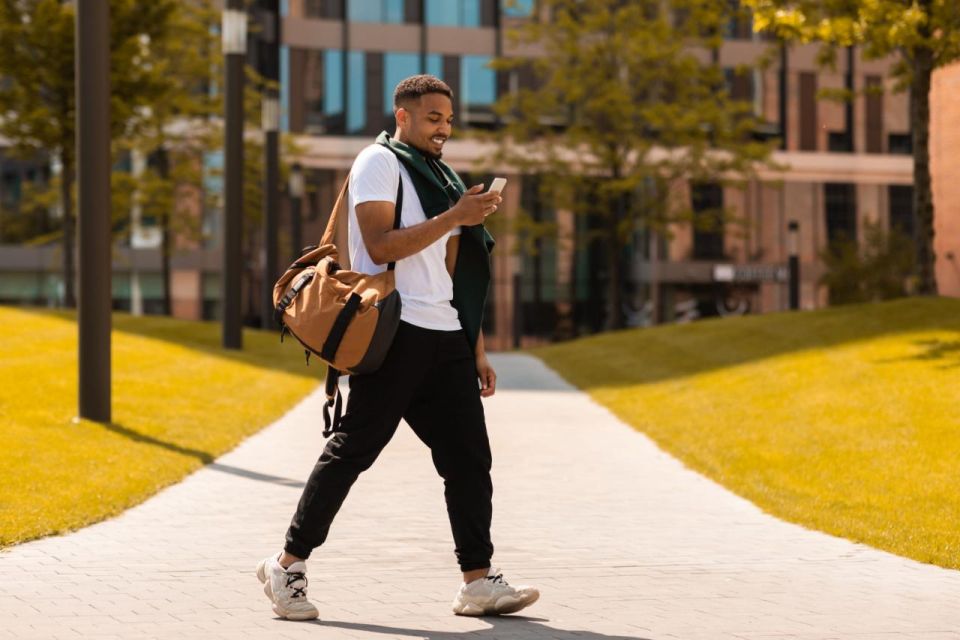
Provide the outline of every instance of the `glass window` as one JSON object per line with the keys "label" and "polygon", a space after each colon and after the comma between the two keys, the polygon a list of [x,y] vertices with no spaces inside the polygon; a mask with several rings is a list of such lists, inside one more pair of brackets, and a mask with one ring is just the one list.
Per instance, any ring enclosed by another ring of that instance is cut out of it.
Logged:
{"label": "glass window", "polygon": [[466,107],[491,106],[496,100],[496,73],[487,66],[492,59],[488,56],[482,56],[468,55],[461,58],[461,89],[462,99]]}
{"label": "glass window", "polygon": [[350,0],[348,6],[348,20],[356,22],[380,22],[382,18],[382,4],[381,0]]}
{"label": "glass window", "polygon": [[391,23],[400,24],[404,22],[404,0],[384,0],[384,22]]}
{"label": "glass window", "polygon": [[224,181],[223,177],[224,163],[222,150],[203,153],[203,183],[204,191],[212,196],[204,202],[201,226],[202,243],[205,248],[213,248],[221,245],[221,221],[222,217]]}
{"label": "glass window", "polygon": [[890,133],[888,136],[888,153],[893,154],[904,154],[908,155],[912,154],[912,135],[908,133],[904,134],[898,133]]}
{"label": "glass window", "polygon": [[317,50],[303,50],[303,76],[300,80],[303,94],[303,130],[309,133],[323,130],[325,109],[324,62],[324,52]]}
{"label": "glass window", "polygon": [[459,2],[456,0],[427,0],[426,7],[426,24],[434,26],[457,26],[459,17]]}
{"label": "glass window", "polygon": [[427,66],[426,73],[434,76],[443,80],[443,57],[439,54],[428,54],[426,62]]}
{"label": "glass window", "polygon": [[356,22],[399,23],[404,23],[404,0],[349,0],[348,9],[348,20]]}
{"label": "glass window", "polygon": [[480,0],[462,0],[459,26],[468,27],[476,27],[480,26],[481,11]]}
{"label": "glass window", "polygon": [[1,193],[0,202],[4,207],[15,208],[20,201],[22,196],[22,182],[18,173],[14,171],[4,173],[3,178],[3,184],[0,188],[0,195]]}
{"label": "glass window", "polygon": [[531,15],[534,8],[534,0],[507,0],[503,9],[503,14],[507,16],[516,17],[526,17]]}
{"label": "glass window", "polygon": [[848,183],[828,183],[824,185],[825,191],[825,203],[826,223],[828,242],[832,243],[846,241],[857,242],[856,197],[855,185]]}
{"label": "glass window", "polygon": [[343,52],[339,50],[327,50],[325,54],[324,67],[324,83],[325,111],[327,115],[342,114],[344,109],[343,82]]}
{"label": "glass window", "polygon": [[384,112],[388,115],[393,114],[393,93],[398,83],[406,78],[420,73],[420,55],[416,53],[385,53],[384,58]]}
{"label": "glass window", "polygon": [[341,20],[344,18],[344,7],[341,0],[305,0],[303,10],[306,17],[317,18]]}
{"label": "glass window", "polygon": [[348,55],[348,74],[349,80],[348,97],[347,132],[354,133],[362,131],[366,124],[366,94],[365,51],[351,51]]}
{"label": "glass window", "polygon": [[480,0],[427,0],[426,7],[426,24],[433,26],[476,27],[480,25]]}
{"label": "glass window", "polygon": [[692,207],[694,214],[693,243],[693,260],[712,260],[724,258],[724,229],[722,225],[721,211],[723,206],[723,190],[719,184],[711,183],[696,183],[691,186]]}
{"label": "glass window", "polygon": [[898,229],[908,237],[912,237],[916,228],[913,203],[913,185],[892,185],[888,187],[889,203],[889,225],[891,229]]}

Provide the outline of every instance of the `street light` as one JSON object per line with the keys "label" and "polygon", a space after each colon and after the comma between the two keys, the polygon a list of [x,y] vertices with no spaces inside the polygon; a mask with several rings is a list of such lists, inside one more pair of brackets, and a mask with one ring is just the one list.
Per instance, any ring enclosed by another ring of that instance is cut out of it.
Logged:
{"label": "street light", "polygon": [[278,276],[276,272],[277,266],[279,184],[279,141],[280,104],[276,85],[279,81],[279,57],[280,25],[278,0],[260,0],[258,13],[260,25],[257,61],[259,69],[266,83],[262,90],[262,128],[264,135],[264,169],[262,205],[263,209],[263,263],[261,297],[261,327],[265,329],[275,329],[273,306],[273,286]]}
{"label": "street light", "polygon": [[274,91],[270,89],[264,95],[262,106],[262,126],[264,133],[264,149],[263,212],[263,271],[261,312],[261,328],[272,329],[275,325],[273,310],[273,286],[278,277],[276,270],[278,237],[277,210],[279,197],[278,190],[279,171],[278,162],[279,101]]}
{"label": "street light", "polygon": [[242,260],[241,256],[243,197],[243,94],[244,69],[247,35],[247,16],[243,8],[243,0],[228,0],[222,15],[222,46],[225,57],[225,110],[224,179],[225,187],[223,264],[222,275],[222,345],[228,349],[242,349],[241,310],[241,282]]}
{"label": "street light", "polygon": [[799,288],[800,276],[799,253],[799,225],[797,221],[792,220],[788,223],[787,248],[789,259],[789,308],[797,311],[800,307],[800,293]]}
{"label": "street light", "polygon": [[302,221],[301,206],[305,191],[305,182],[302,167],[299,163],[294,163],[291,168],[288,184],[288,191],[290,199],[292,247],[296,257],[299,257],[303,245],[302,232]]}
{"label": "street light", "polygon": [[79,264],[79,298],[78,313],[79,345],[79,417],[106,424],[111,421],[111,236],[110,231],[111,205],[110,174],[111,170],[109,52],[109,0],[78,0],[76,17],[76,115]]}

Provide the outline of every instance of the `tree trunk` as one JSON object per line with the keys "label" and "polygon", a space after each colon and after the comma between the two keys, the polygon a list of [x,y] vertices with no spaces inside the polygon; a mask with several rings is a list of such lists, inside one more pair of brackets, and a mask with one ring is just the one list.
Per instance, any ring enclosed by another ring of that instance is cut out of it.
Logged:
{"label": "tree trunk", "polygon": [[935,296],[938,292],[935,269],[936,259],[934,251],[934,215],[929,158],[929,134],[930,112],[929,97],[933,67],[933,52],[927,48],[917,48],[914,52],[914,64],[911,88],[911,119],[913,150],[914,188],[913,197],[916,224],[915,239],[917,258],[917,294]]}
{"label": "tree trunk", "polygon": [[625,327],[622,300],[621,245],[619,227],[625,215],[625,195],[621,194],[615,198],[614,209],[614,216],[607,230],[607,277],[607,298],[605,324],[605,330],[614,330],[621,329]]}
{"label": "tree trunk", "polygon": [[61,173],[61,181],[62,233],[62,247],[63,269],[64,295],[63,303],[66,308],[76,308],[74,261],[74,221],[71,195],[73,179],[73,163],[68,154],[64,154],[61,159],[62,166]]}
{"label": "tree trunk", "polygon": [[[172,315],[171,277],[172,244],[171,221],[172,216],[170,210],[163,210],[161,214],[161,230],[162,234],[161,251],[161,270],[163,305],[163,314],[168,316]],[[168,153],[162,146],[157,149],[157,163],[158,173],[164,184],[168,181],[170,172]],[[171,203],[175,200],[175,193]]]}

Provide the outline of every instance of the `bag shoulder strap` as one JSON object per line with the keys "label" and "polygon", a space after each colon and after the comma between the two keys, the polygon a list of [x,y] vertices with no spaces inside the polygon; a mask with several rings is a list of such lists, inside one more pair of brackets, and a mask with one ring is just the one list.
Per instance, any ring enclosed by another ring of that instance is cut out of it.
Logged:
{"label": "bag shoulder strap", "polygon": [[329,217],[327,225],[320,241],[320,246],[328,244],[332,244],[338,221],[340,211],[348,188],[350,177],[350,173],[348,172]]}
{"label": "bag shoulder strap", "polygon": [[[403,202],[403,193],[402,174],[401,174],[398,181],[398,188],[395,209],[395,215],[393,229],[396,230],[400,228]],[[387,270],[392,272],[395,268],[396,262],[389,262]]]}
{"label": "bag shoulder strap", "polygon": [[[348,188],[351,174],[348,172],[329,217],[327,225],[320,241],[320,246],[328,244],[334,244],[334,237],[339,221],[339,213],[342,209]],[[397,159],[398,165],[398,188],[395,207],[395,215],[393,229],[396,230],[400,228],[403,198],[403,186],[402,173],[399,173],[399,159]],[[395,261],[388,264],[388,270],[394,270],[395,266]]]}

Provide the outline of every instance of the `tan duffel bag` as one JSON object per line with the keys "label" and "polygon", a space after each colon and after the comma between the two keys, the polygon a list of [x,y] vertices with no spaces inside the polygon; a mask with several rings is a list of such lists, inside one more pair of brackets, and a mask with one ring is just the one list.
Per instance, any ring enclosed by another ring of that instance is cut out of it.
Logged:
{"label": "tan duffel bag", "polygon": [[[390,262],[386,271],[372,275],[341,269],[338,263],[338,250],[333,240],[349,182],[348,176],[338,196],[319,246],[306,247],[302,255],[286,271],[275,284],[273,295],[277,323],[281,328],[281,341],[288,332],[304,346],[308,365],[311,353],[316,355],[329,365],[326,382],[327,400],[324,409],[324,436],[328,436],[338,428],[342,412],[342,399],[337,382],[341,373],[358,374],[371,373],[379,368],[393,340],[400,320],[401,300],[395,288],[394,262]],[[398,188],[393,229],[400,228],[403,194],[402,179]],[[331,406],[335,409],[332,421],[330,414]]]}

